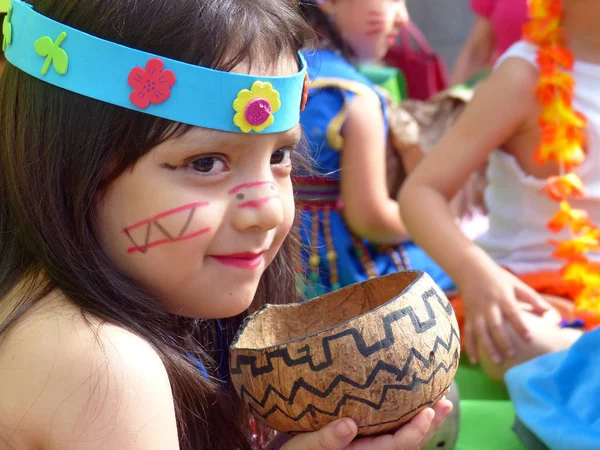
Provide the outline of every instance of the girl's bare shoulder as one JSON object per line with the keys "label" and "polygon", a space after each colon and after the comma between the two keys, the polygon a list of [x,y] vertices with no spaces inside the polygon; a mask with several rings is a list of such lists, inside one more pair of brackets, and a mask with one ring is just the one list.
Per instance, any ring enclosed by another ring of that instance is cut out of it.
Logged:
{"label": "girl's bare shoulder", "polygon": [[175,417],[172,394],[166,370],[159,355],[149,343],[124,329],[85,315],[60,293],[51,293],[23,315],[0,341],[0,450],[4,444],[8,448],[73,449],[82,450],[106,448],[134,449],[135,448],[178,449]]}

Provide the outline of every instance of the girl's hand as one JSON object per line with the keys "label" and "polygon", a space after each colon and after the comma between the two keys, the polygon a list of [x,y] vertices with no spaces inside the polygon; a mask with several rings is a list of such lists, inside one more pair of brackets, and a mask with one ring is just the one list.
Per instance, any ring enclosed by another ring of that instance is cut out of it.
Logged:
{"label": "girl's hand", "polygon": [[355,422],[350,419],[342,419],[335,421],[316,432],[302,434],[295,437],[282,446],[280,450],[417,450],[422,448],[432,437],[452,410],[452,403],[444,398],[432,408],[428,408],[422,411],[410,421],[393,434],[388,434],[372,438],[365,438],[355,439],[358,431]]}
{"label": "girl's hand", "polygon": [[525,322],[522,312],[524,304],[530,305],[531,312],[541,315],[550,309],[550,305],[534,290],[510,273],[491,261],[470,272],[457,283],[463,299],[465,312],[464,339],[466,351],[473,363],[477,363],[479,359],[477,348],[478,343],[487,349],[492,360],[498,364],[505,358],[510,358],[514,356],[516,351],[515,344],[506,331],[504,320],[508,321],[517,334],[525,341],[529,341],[531,337],[530,331]]}

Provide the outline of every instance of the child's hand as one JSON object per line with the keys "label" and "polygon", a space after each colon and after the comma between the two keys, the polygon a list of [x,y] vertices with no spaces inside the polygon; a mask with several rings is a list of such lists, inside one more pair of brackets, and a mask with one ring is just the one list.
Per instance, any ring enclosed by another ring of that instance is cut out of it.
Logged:
{"label": "child's hand", "polygon": [[530,332],[524,320],[521,312],[523,308],[519,303],[524,303],[531,306],[531,313],[542,314],[550,309],[550,305],[535,291],[509,272],[493,263],[484,264],[457,283],[464,302],[465,314],[464,336],[465,348],[472,362],[478,362],[477,342],[484,346],[495,363],[500,363],[504,357],[509,358],[515,355],[515,344],[507,334],[503,320],[507,319],[515,331],[527,342],[530,338]]}
{"label": "child's hand", "polygon": [[436,404],[433,409],[429,408],[422,411],[409,422],[393,434],[388,434],[372,438],[362,438],[354,440],[357,433],[357,426],[351,419],[342,419],[335,421],[316,432],[303,434],[295,437],[281,447],[281,450],[419,450],[430,440],[452,410],[452,403],[444,398]]}

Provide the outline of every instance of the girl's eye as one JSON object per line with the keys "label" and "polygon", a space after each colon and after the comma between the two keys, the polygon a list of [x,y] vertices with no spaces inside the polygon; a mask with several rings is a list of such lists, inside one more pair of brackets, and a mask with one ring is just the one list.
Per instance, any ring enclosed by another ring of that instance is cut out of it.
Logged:
{"label": "girl's eye", "polygon": [[220,159],[216,157],[212,156],[206,156],[195,160],[189,163],[189,167],[193,170],[200,173],[204,175],[214,175],[229,171],[229,169],[226,163]]}
{"label": "girl's eye", "polygon": [[287,148],[281,148],[274,152],[271,157],[271,164],[276,165],[289,165],[291,162],[291,149]]}

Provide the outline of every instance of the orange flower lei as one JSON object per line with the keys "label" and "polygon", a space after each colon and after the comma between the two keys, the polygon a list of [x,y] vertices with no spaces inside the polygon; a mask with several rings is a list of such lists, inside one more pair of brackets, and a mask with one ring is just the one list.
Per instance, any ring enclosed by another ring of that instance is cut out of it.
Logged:
{"label": "orange flower lei", "polygon": [[582,199],[585,195],[585,187],[580,177],[571,171],[583,163],[585,156],[586,132],[587,120],[582,114],[574,110],[572,105],[575,81],[571,73],[574,63],[573,55],[564,45],[561,24],[563,12],[562,0],[529,0],[530,22],[524,26],[524,38],[539,47],[537,60],[541,73],[536,93],[543,110],[539,118],[541,130],[541,142],[536,151],[535,159],[540,164],[555,162],[560,166],[560,175],[551,177],[547,180],[546,193],[552,199],[559,202],[560,208],[547,225],[554,234],[568,227],[571,232],[571,239],[564,241],[549,241],[557,247],[552,257],[568,261],[562,270],[563,278],[573,290],[576,316],[585,322],[587,330],[600,324],[600,264],[591,262],[586,256],[587,252],[600,250],[600,229],[591,222],[585,210],[572,208],[569,199]]}

